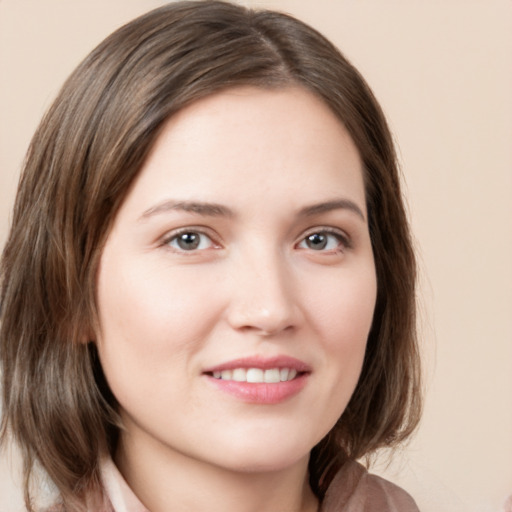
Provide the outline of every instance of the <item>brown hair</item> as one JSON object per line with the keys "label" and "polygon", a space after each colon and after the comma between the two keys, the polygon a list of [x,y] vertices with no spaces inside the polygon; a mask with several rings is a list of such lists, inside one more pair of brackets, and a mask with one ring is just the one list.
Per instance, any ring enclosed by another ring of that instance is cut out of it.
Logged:
{"label": "brown hair", "polygon": [[187,104],[221,89],[243,85],[272,88],[298,84],[321,98],[346,126],[364,162],[368,215],[378,281],[378,297],[361,377],[350,403],[332,431],[313,449],[310,461],[310,485],[321,499],[334,473],[347,458],[354,459],[405,439],[415,429],[420,411],[419,359],[415,333],[415,264],[391,135],[380,107],[357,70],[320,33],[289,16],[269,11],[254,11],[221,1],[175,2],[150,12],[121,28],[99,45],[70,76],[37,130],[28,151],[16,200],[11,230],[1,261],[1,297],[0,358],[3,371],[2,438],[10,431],[24,453],[26,508],[31,509],[28,483],[36,460],[57,486],[68,510],[79,510],[89,489],[100,489],[98,462],[101,454],[113,450],[120,425],[115,401],[105,382],[94,344],[80,342],[97,327],[95,280],[99,258],[114,217],[166,119]]}

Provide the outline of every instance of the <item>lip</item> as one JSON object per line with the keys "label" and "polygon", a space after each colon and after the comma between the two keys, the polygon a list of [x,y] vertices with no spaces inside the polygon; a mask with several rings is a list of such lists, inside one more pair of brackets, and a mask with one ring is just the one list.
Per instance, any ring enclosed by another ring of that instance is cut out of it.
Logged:
{"label": "lip", "polygon": [[[208,382],[218,390],[246,403],[271,405],[281,403],[298,394],[306,385],[312,369],[309,365],[295,358],[287,356],[267,357],[256,356],[237,359],[226,362],[207,368],[203,372],[203,376],[207,378]],[[274,383],[252,383],[218,379],[213,377],[213,372],[238,369],[258,368],[263,370],[275,368],[288,368],[297,370],[297,375],[293,380]]]}
{"label": "lip", "polygon": [[256,356],[241,358],[228,361],[215,366],[209,367],[203,370],[203,373],[212,373],[216,371],[232,370],[238,368],[258,368],[264,370],[274,368],[293,368],[299,373],[311,373],[312,369],[311,366],[296,358],[282,355],[280,356],[270,357]]}

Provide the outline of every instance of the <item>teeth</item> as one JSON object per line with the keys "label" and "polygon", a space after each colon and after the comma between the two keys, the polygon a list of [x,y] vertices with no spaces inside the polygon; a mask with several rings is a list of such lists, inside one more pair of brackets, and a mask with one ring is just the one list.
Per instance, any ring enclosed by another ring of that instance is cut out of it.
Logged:
{"label": "teeth", "polygon": [[294,379],[297,375],[297,370],[288,368],[274,368],[265,370],[258,368],[239,368],[231,370],[217,371],[213,372],[213,377],[217,379],[226,380],[231,380],[239,382],[258,383],[276,383],[290,381]]}
{"label": "teeth", "polygon": [[247,382],[254,383],[260,383],[264,381],[264,371],[260,369],[254,368],[252,368],[247,370],[246,374],[246,378]]}
{"label": "teeth", "polygon": [[264,382],[269,383],[276,383],[280,382],[280,373],[279,369],[275,368],[277,369],[269,369],[265,370],[264,375]]}
{"label": "teeth", "polygon": [[247,371],[242,368],[238,368],[233,370],[232,376],[232,380],[239,382],[243,382],[247,381]]}
{"label": "teeth", "polygon": [[232,378],[232,371],[230,370],[225,370],[221,372],[220,378],[223,380],[231,380]]}

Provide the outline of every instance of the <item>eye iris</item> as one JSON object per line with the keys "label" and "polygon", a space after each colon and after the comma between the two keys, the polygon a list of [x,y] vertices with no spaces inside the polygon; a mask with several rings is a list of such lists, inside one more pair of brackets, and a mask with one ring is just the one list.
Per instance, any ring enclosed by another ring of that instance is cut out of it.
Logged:
{"label": "eye iris", "polygon": [[184,250],[194,250],[199,246],[200,242],[200,238],[199,234],[191,232],[186,232],[188,233],[183,233],[179,235],[177,239],[177,243],[180,248]]}
{"label": "eye iris", "polygon": [[319,233],[315,233],[310,235],[306,238],[306,242],[309,248],[316,250],[321,250],[325,248],[327,244],[327,236],[323,234]]}

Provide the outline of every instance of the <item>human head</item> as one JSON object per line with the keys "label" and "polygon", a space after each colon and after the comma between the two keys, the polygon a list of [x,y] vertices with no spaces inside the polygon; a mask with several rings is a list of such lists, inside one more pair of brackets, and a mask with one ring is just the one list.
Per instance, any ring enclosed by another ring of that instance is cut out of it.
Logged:
{"label": "human head", "polygon": [[298,84],[320,97],[343,123],[357,146],[364,165],[368,215],[378,281],[377,305],[361,378],[349,406],[331,433],[313,451],[310,465],[312,486],[321,495],[329,479],[326,468],[341,457],[357,458],[382,446],[389,446],[408,435],[417,421],[418,405],[417,354],[414,333],[414,262],[391,137],[381,110],[360,75],[329,42],[312,29],[287,16],[271,12],[256,12],[221,2],[176,2],[157,9],[118,30],[95,49],[69,78],[36,133],[29,150],[16,202],[12,227],[2,260],[2,292],[1,357],[3,368],[3,424],[10,427],[22,447],[28,470],[37,458],[68,500],[88,485],[96,485],[98,454],[113,448],[118,427],[114,400],[104,381],[94,345],[85,343],[98,327],[95,300],[96,271],[103,246],[116,213],[166,120],[186,105],[222,89],[246,85],[273,89]]}

